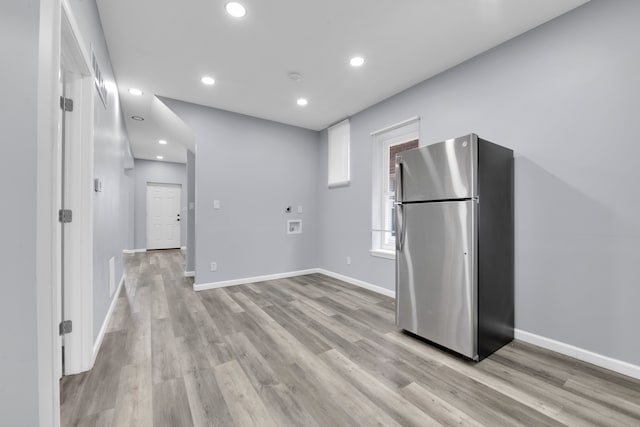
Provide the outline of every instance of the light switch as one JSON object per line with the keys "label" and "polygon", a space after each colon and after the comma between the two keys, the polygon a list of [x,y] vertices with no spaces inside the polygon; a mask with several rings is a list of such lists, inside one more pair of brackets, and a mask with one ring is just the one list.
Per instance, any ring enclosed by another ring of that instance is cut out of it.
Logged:
{"label": "light switch", "polygon": [[220,201],[218,200],[214,200],[213,206],[214,204],[214,209],[220,209]]}
{"label": "light switch", "polygon": [[303,211],[303,207],[302,205],[298,205],[297,207],[297,211],[298,213],[302,213]]}

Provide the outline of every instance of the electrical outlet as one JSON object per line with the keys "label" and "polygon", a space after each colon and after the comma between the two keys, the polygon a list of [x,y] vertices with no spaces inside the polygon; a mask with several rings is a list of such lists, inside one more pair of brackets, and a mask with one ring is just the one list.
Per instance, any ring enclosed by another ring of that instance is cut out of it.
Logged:
{"label": "electrical outlet", "polygon": [[217,263],[215,262],[211,262],[210,269],[212,271],[217,271]]}
{"label": "electrical outlet", "polygon": [[352,257],[348,256],[346,258],[346,264],[349,265],[351,264],[351,258]]}

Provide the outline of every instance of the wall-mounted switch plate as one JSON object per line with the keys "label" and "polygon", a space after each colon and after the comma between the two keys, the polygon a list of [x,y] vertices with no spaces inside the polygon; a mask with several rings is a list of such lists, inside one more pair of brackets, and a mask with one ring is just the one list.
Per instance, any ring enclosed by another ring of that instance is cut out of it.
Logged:
{"label": "wall-mounted switch plate", "polygon": [[103,187],[102,180],[99,178],[95,178],[94,181],[94,191],[97,192],[102,192]]}
{"label": "wall-mounted switch plate", "polygon": [[298,205],[297,208],[297,212],[301,214],[302,212],[303,214],[303,207],[302,205]]}
{"label": "wall-mounted switch plate", "polygon": [[215,200],[214,199],[213,204],[214,209],[220,209],[220,202],[219,200]]}
{"label": "wall-mounted switch plate", "polygon": [[210,266],[210,270],[213,271],[217,271],[217,263],[215,262],[211,262]]}

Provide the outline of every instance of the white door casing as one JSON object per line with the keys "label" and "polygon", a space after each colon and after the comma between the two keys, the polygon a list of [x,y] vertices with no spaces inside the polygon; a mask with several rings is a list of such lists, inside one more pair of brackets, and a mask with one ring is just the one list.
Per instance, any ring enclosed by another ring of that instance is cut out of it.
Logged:
{"label": "white door casing", "polygon": [[147,249],[159,249],[180,248],[181,210],[181,184],[147,183]]}
{"label": "white door casing", "polygon": [[[70,51],[61,52],[65,43],[61,34],[63,15],[74,31],[78,27],[66,0],[52,0],[40,3],[39,45],[38,60],[37,167],[37,189],[36,260],[38,367],[38,395],[33,398],[38,400],[39,425],[56,427],[60,426],[59,360],[61,355],[59,346],[58,323],[60,319],[60,284],[59,275],[61,264],[60,253],[60,229],[57,216],[58,202],[57,194],[60,187],[60,148],[59,109],[61,56]],[[92,302],[91,295],[84,294],[82,298],[83,302],[88,300],[87,309],[83,311],[83,316],[92,315]],[[91,170],[83,172],[92,174],[93,162],[86,165]],[[75,40],[76,47],[86,46],[81,41]],[[88,64],[88,56],[83,50],[84,62]],[[83,128],[88,132],[92,132],[92,126]],[[88,119],[93,119],[91,110]],[[87,330],[91,334],[91,326]]]}

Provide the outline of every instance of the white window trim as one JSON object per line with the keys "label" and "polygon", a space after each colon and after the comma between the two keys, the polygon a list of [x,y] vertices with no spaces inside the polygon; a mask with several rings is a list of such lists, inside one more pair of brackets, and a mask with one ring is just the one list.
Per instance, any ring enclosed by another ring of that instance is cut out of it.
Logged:
{"label": "white window trim", "polygon": [[394,260],[395,258],[395,251],[391,251],[379,249],[372,249],[369,251],[372,256]]}
{"label": "white window trim", "polygon": [[386,154],[389,147],[417,139],[419,141],[419,117],[414,117],[371,133],[373,141],[372,180],[372,240],[370,254],[373,256],[390,259],[395,259],[395,238],[392,242],[384,237],[387,217],[387,210],[384,203],[388,195],[385,181],[388,181],[389,161]]}

